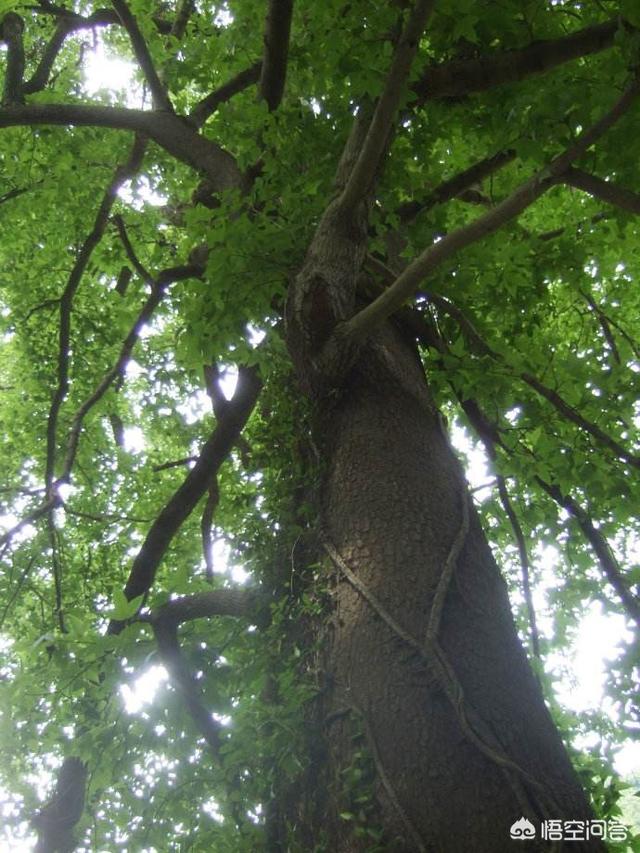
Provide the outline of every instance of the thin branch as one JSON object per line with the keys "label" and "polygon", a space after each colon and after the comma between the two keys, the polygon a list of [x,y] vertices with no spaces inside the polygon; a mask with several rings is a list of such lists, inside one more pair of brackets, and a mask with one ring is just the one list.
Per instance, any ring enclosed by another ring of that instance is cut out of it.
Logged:
{"label": "thin branch", "polygon": [[24,103],[23,80],[25,65],[25,59],[23,41],[24,22],[20,15],[10,11],[3,18],[0,25],[0,37],[7,46],[7,58],[2,103],[6,105]]}
{"label": "thin branch", "polygon": [[558,393],[544,385],[537,378],[526,372],[522,372],[520,376],[522,380],[547,400],[567,419],[595,438],[617,456],[636,468],[640,468],[640,458],[629,451],[595,424],[585,418],[562,398]]}
{"label": "thin branch", "polygon": [[439,98],[456,98],[483,91],[508,83],[520,81],[536,74],[541,74],[569,61],[602,51],[613,46],[620,24],[618,18],[589,27],[557,39],[537,41],[521,49],[503,51],[469,60],[455,60],[438,65],[428,67],[413,87],[418,103]]}
{"label": "thin branch", "polygon": [[259,86],[260,95],[266,102],[270,112],[275,111],[281,102],[284,91],[286,75],[293,4],[293,0],[269,0],[264,36],[264,51]]}
{"label": "thin branch", "polygon": [[585,192],[610,204],[637,215],[640,214],[640,194],[625,189],[577,168],[571,168],[563,176],[563,182]]}
{"label": "thin branch", "polygon": [[212,583],[214,579],[214,569],[212,551],[213,546],[212,533],[213,517],[219,501],[219,488],[216,474],[214,476],[209,487],[207,500],[204,507],[201,519],[201,532],[203,556],[205,563],[205,571],[207,580]]}
{"label": "thin branch", "polygon": [[54,582],[55,598],[55,614],[60,632],[64,634],[66,630],[63,611],[62,574],[62,569],[59,558],[58,538],[54,520],[53,513],[49,512],[47,515],[47,527],[51,552],[51,557],[52,573]]}
{"label": "thin branch", "polygon": [[[617,441],[605,432],[596,424],[583,417],[578,411],[571,406],[554,390],[547,386],[534,376],[526,371],[514,374],[554,406],[559,413],[593,437],[619,457],[634,467],[640,467],[640,458],[629,451]],[[425,293],[424,296],[439,309],[448,314],[459,326],[464,335],[468,339],[479,355],[487,356],[499,363],[507,363],[505,357],[492,348],[480,334],[465,313],[449,299],[435,294]],[[375,260],[375,270],[389,281],[393,278],[393,272],[380,261]]]}
{"label": "thin branch", "polygon": [[583,132],[573,144],[496,206],[468,224],[450,233],[428,248],[403,271],[393,284],[379,297],[341,326],[336,327],[336,335],[345,343],[361,340],[403,304],[418,288],[422,280],[439,266],[462,249],[496,231],[508,222],[518,216],[560,179],[569,166],[615,124],[630,108],[640,91],[640,81],[637,76],[609,112],[591,127]]}
{"label": "thin branch", "polygon": [[73,417],[67,440],[67,445],[63,468],[57,482],[66,482],[69,478],[74,465],[85,416],[101,399],[112,384],[122,373],[139,338],[142,328],[150,320],[165,294],[167,288],[158,286],[153,288],[151,293],[146,300],[123,343],[120,353],[113,367],[106,373],[93,392],[80,406]]}
{"label": "thin branch", "polygon": [[101,202],[95,218],[93,228],[81,247],[60,300],[60,316],[58,340],[57,381],[49,412],[47,424],[47,443],[45,473],[45,484],[49,491],[53,483],[57,450],[57,429],[59,412],[69,388],[69,359],[71,328],[71,315],[75,295],[93,252],[103,237],[118,190],[140,167],[147,143],[139,137],[136,137],[128,160],[124,165],[118,166]]}
{"label": "thin branch", "polygon": [[173,113],[173,108],[165,87],[161,81],[153,63],[148,47],[136,20],[125,0],[112,0],[112,4],[129,36],[135,57],[143,73],[151,92],[154,110],[162,110]]}
{"label": "thin branch", "polygon": [[95,514],[71,508],[65,504],[64,509],[65,514],[82,518],[99,523],[106,523],[121,522],[143,524],[149,524],[153,519],[111,513]]}
{"label": "thin branch", "polygon": [[140,261],[129,238],[123,218],[120,214],[116,214],[112,219],[117,229],[127,257],[131,264],[142,280],[146,283],[157,286],[153,277]]}
{"label": "thin branch", "polygon": [[226,103],[236,94],[243,91],[260,80],[262,68],[262,59],[248,68],[240,72],[229,81],[213,91],[199,101],[190,112],[189,119],[197,128],[201,127],[206,121],[218,108],[222,103]]}
{"label": "thin branch", "polygon": [[[225,460],[254,408],[261,388],[261,383],[254,368],[240,367],[236,390],[228,408],[205,444],[194,466],[188,473],[183,482],[160,512],[148,532],[147,536],[134,561],[124,590],[127,599],[131,600],[148,592],[153,583],[157,569],[173,538],[206,491],[213,477]],[[109,628],[110,633],[118,633],[123,627],[122,623],[112,622]]]}
{"label": "thin branch", "polygon": [[32,524],[44,516],[48,514],[54,509],[61,504],[60,498],[55,495],[49,497],[39,505],[27,513],[14,525],[8,530],[0,536],[0,556],[2,555],[13,539],[17,534],[27,526]]}
{"label": "thin branch", "polygon": [[581,294],[586,301],[597,318],[605,339],[617,364],[621,365],[621,357],[614,337],[611,328],[609,321],[606,315],[595,301],[590,293],[586,292],[580,291]]}
{"label": "thin branch", "polygon": [[21,591],[23,586],[27,580],[30,573],[36,561],[38,555],[34,552],[31,556],[17,581],[15,588],[11,595],[8,599],[0,615],[0,629],[2,629],[8,613],[12,608]]}
{"label": "thin branch", "polygon": [[[570,496],[564,494],[557,485],[548,483],[536,474],[533,478],[554,501],[576,519],[584,535],[597,557],[604,575],[616,592],[629,617],[640,625],[640,601],[629,589],[625,578],[604,536],[595,526],[588,513]],[[510,456],[514,452],[501,441],[498,427],[485,414],[475,400],[460,400],[471,425],[487,448],[490,456],[495,452],[494,446],[498,445]]]}
{"label": "thin branch", "polygon": [[29,191],[33,187],[24,187],[22,188],[15,188],[6,192],[0,196],[0,205],[22,195],[23,194]]}
{"label": "thin branch", "polygon": [[153,472],[159,472],[176,467],[181,467],[196,462],[198,458],[197,456],[188,456],[183,458],[155,465],[151,468]]}
{"label": "thin branch", "polygon": [[419,214],[451,199],[458,197],[472,186],[482,181],[514,160],[516,155],[515,150],[505,150],[479,161],[470,167],[442,183],[428,194],[423,200],[404,203],[397,208],[396,212],[402,224],[406,224],[416,218]]}
{"label": "thin branch", "polygon": [[640,600],[629,590],[626,580],[616,559],[613,554],[605,537],[595,526],[589,514],[569,495],[564,495],[557,485],[548,483],[537,475],[536,480],[544,490],[555,502],[569,513],[577,522],[596,555],[605,576],[618,595],[628,615],[640,628]]}
{"label": "thin branch", "polygon": [[398,42],[383,91],[378,101],[362,147],[339,200],[339,205],[342,210],[350,210],[366,195],[370,188],[387,145],[392,126],[397,114],[422,34],[435,4],[435,0],[416,0],[404,30]]}
{"label": "thin branch", "polygon": [[511,525],[518,550],[521,570],[522,588],[528,615],[532,653],[537,660],[541,660],[540,644],[530,579],[530,561],[523,531],[509,495],[505,479],[502,475],[497,475],[496,480],[499,494],[503,509]]}

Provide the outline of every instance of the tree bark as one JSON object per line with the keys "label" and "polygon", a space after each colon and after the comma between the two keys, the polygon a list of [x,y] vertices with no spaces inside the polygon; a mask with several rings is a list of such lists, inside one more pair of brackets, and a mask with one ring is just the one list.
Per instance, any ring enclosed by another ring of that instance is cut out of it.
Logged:
{"label": "tree bark", "polygon": [[[335,853],[376,849],[399,851],[459,851],[483,853],[514,850],[509,827],[523,815],[535,825],[538,840],[528,843],[527,850],[548,850],[549,844],[540,840],[540,822],[546,818],[588,820],[592,815],[516,633],[506,589],[469,498],[462,470],[450,447],[433,403],[415,345],[390,321],[366,345],[338,391],[319,400],[316,440],[324,471],[321,495],[321,537],[334,559],[325,563],[334,578],[331,612],[324,622],[320,669],[325,675],[316,709],[317,739],[307,786],[296,808],[300,840],[312,850],[320,839]],[[381,847],[363,833],[347,782],[364,746],[371,772],[371,799],[362,806],[369,828],[381,829]],[[440,598],[443,602],[436,642],[424,643],[434,612]],[[571,843],[573,850],[604,850],[599,841]],[[450,583],[440,583],[444,570],[454,562]],[[457,560],[452,547],[462,545]]]}

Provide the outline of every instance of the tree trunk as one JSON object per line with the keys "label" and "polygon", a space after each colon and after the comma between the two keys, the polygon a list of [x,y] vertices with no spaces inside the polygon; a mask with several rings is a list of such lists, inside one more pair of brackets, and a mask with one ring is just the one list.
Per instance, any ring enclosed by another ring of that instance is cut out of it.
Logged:
{"label": "tree trunk", "polygon": [[[414,344],[390,322],[365,347],[338,392],[318,402],[317,444],[325,468],[320,511],[328,569],[334,572],[333,606],[326,625],[322,656],[325,678],[318,716],[320,737],[326,749],[315,755],[304,799],[314,802],[315,814],[304,808],[304,849],[313,850],[321,840],[332,853],[364,850],[489,852],[520,849],[510,838],[510,825],[523,816],[535,825],[537,840],[527,843],[526,850],[550,849],[539,837],[542,819],[590,819],[591,812],[516,633],[506,589],[469,498],[461,468],[449,445],[435,409]],[[603,850],[600,842],[572,842],[571,850]],[[362,754],[368,755],[371,783],[369,794],[360,795],[367,775]],[[364,825],[382,832],[378,842],[365,832]],[[451,580],[440,580],[452,568]],[[431,619],[431,638],[425,644]]]}

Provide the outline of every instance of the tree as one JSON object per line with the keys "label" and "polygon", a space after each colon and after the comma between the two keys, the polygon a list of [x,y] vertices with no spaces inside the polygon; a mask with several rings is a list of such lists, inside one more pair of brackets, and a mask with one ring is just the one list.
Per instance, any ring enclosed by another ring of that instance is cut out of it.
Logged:
{"label": "tree", "polygon": [[[555,704],[543,657],[568,641],[582,610],[595,601],[637,624],[640,606],[629,561],[637,544],[638,390],[638,211],[638,13],[633,2],[335,2],[231,0],[226,4],[75,3],[65,7],[41,0],[35,6],[4,3],[2,140],[3,496],[3,780],[38,834],[39,851],[91,850],[511,850],[509,827],[523,817],[537,830],[529,849],[548,849],[541,822],[615,818],[620,785],[607,762],[618,732],[607,715],[572,716]],[[133,65],[131,91],[88,93],[84,72],[92,40]],[[474,502],[447,434],[453,422],[484,448],[492,466],[492,488]],[[533,605],[535,587],[548,582],[533,556],[538,541],[556,541],[564,554],[548,597],[557,606],[554,624],[538,628]],[[163,664],[170,680],[140,715],[125,715],[119,689],[153,664]],[[610,697],[632,726],[634,647],[627,644],[613,668]],[[568,753],[564,745],[586,729],[601,736],[601,753]],[[572,842],[572,850],[606,849],[596,837]],[[39,805],[37,773],[56,775]],[[246,583],[231,580],[229,564],[245,566]]]}

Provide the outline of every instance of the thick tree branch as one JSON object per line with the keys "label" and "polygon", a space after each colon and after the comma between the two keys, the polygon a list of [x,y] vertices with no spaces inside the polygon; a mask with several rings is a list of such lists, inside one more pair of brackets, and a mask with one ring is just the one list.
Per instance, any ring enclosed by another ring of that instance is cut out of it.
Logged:
{"label": "thick tree branch", "polygon": [[483,91],[508,83],[520,81],[533,75],[543,73],[572,60],[598,52],[613,46],[615,37],[620,25],[619,20],[615,19],[579,31],[557,39],[537,41],[521,49],[502,51],[494,54],[468,60],[456,60],[428,67],[413,87],[419,103],[438,98],[456,98]]}
{"label": "thick tree branch", "polygon": [[382,93],[378,101],[363,143],[354,166],[339,199],[339,207],[343,210],[350,210],[364,198],[372,184],[387,145],[392,126],[397,114],[422,34],[435,4],[435,0],[416,0],[406,25],[398,42]]}
{"label": "thick tree branch", "polygon": [[[236,391],[227,410],[204,445],[196,463],[186,476],[183,482],[160,512],[152,525],[142,546],[134,561],[125,589],[126,599],[131,600],[148,592],[154,580],[157,569],[173,538],[206,491],[213,477],[227,457],[255,406],[261,387],[261,383],[254,368],[240,367]],[[109,628],[110,633],[118,633],[123,627],[122,623],[112,622]]]}
{"label": "thick tree branch", "polygon": [[173,107],[166,91],[154,66],[149,50],[136,19],[125,0],[112,0],[112,4],[129,35],[134,54],[148,84],[151,92],[154,110],[163,110],[172,113]]}
{"label": "thick tree branch", "polygon": [[266,102],[270,112],[276,110],[279,105],[283,95],[285,85],[293,4],[293,0],[269,0],[264,37],[264,51],[259,84],[260,95]]}
{"label": "thick tree branch", "polygon": [[338,345],[361,340],[403,304],[418,288],[421,281],[445,261],[467,246],[495,232],[505,224],[518,216],[560,179],[569,166],[614,125],[617,120],[628,111],[640,92],[640,81],[635,77],[631,84],[609,112],[590,128],[584,131],[572,145],[515,190],[511,195],[472,222],[448,234],[426,250],[403,271],[393,284],[379,297],[336,330]]}
{"label": "thick tree branch", "polygon": [[84,809],[85,793],[88,772],[85,764],[79,758],[67,757],[58,771],[56,784],[53,794],[47,803],[31,821],[38,834],[38,842],[34,853],[54,853],[54,851],[73,851],[76,846],[72,831],[82,815]]}
{"label": "thick tree branch", "polygon": [[153,613],[146,619],[153,625],[171,626],[176,627],[182,623],[202,618],[209,618],[217,616],[230,616],[248,619],[256,619],[259,615],[259,610],[266,600],[263,593],[258,590],[247,588],[222,588],[211,591],[177,597],[154,609]]}
{"label": "thick tree branch", "polygon": [[640,194],[625,189],[579,169],[571,168],[563,176],[563,182],[585,192],[610,204],[635,214],[640,214]]}
{"label": "thick tree branch", "polygon": [[258,61],[248,68],[240,72],[230,80],[200,100],[194,107],[189,115],[189,120],[197,127],[201,127],[205,122],[218,108],[221,104],[227,102],[236,94],[243,91],[260,80],[262,65],[262,61]]}
{"label": "thick tree branch", "polygon": [[177,628],[175,623],[152,622],[153,628],[162,662],[166,669],[172,682],[183,696],[188,710],[196,726],[209,746],[215,760],[219,761],[220,737],[222,726],[205,707],[202,701],[199,688],[192,676],[180,649]]}
{"label": "thick tree branch", "polygon": [[184,37],[189,20],[195,9],[195,4],[194,0],[182,0],[179,4],[173,24],[172,23],[170,34],[179,41]]}
{"label": "thick tree branch", "polygon": [[24,23],[22,18],[14,12],[9,12],[3,18],[0,27],[0,37],[7,46],[7,59],[2,100],[4,105],[24,103],[23,80],[25,65],[23,38]]}
{"label": "thick tree branch", "polygon": [[51,38],[47,44],[44,50],[37,67],[31,78],[25,82],[23,89],[25,94],[32,94],[40,91],[45,88],[49,80],[54,63],[67,37],[71,31],[71,26],[65,19],[61,19],[57,25]]}
{"label": "thick tree branch", "polygon": [[0,109],[0,128],[12,126],[61,125],[91,126],[133,131],[147,136],[179,160],[204,173],[209,179],[215,193],[240,186],[242,177],[233,157],[214,142],[202,136],[180,116],[164,111],[148,111],[90,105],[54,104],[34,104]]}
{"label": "thick tree branch", "polygon": [[172,681],[183,695],[191,717],[211,749],[215,759],[219,760],[221,726],[203,704],[198,686],[192,676],[180,650],[177,628],[181,623],[201,618],[210,618],[216,616],[230,616],[240,618],[260,618],[259,613],[264,599],[258,591],[247,589],[219,589],[214,591],[184,596],[174,599],[159,607],[149,616],[143,617],[143,621],[148,621],[153,627],[162,661],[166,668]]}

